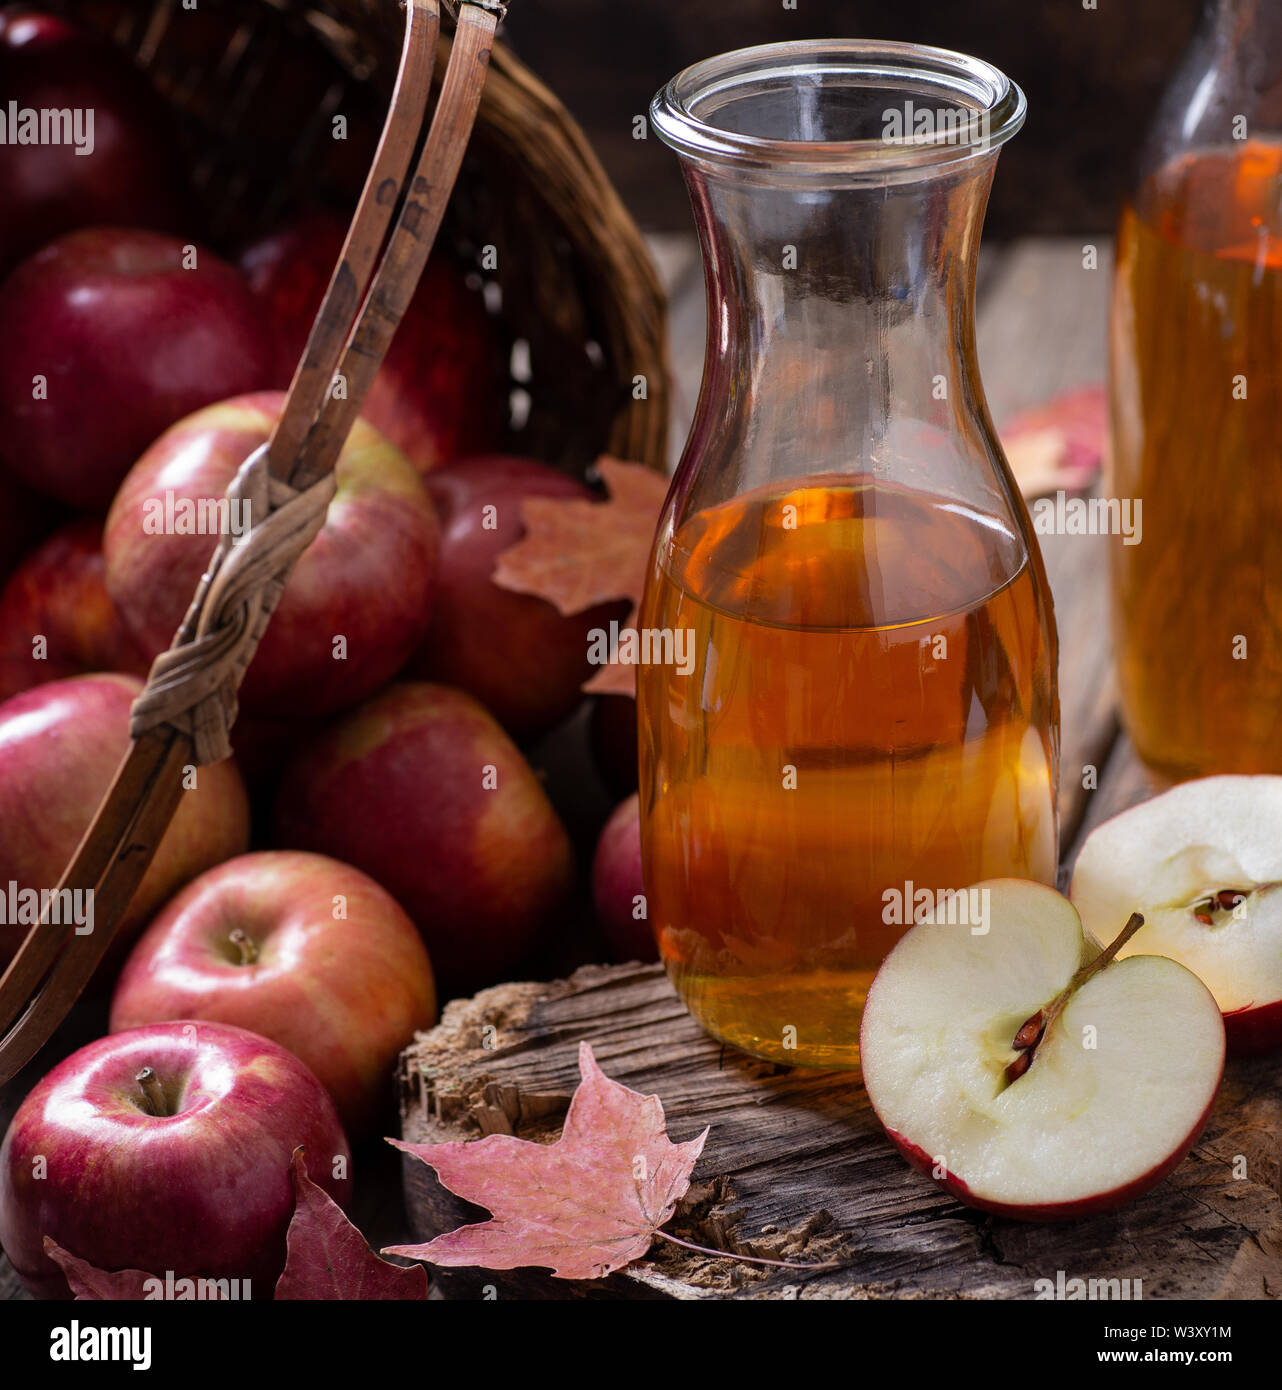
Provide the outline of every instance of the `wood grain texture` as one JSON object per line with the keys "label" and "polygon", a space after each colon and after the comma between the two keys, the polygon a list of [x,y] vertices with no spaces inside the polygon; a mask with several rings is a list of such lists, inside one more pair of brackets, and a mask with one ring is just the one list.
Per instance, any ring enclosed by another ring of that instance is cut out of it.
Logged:
{"label": "wood grain texture", "polygon": [[[1174,1175],[1122,1211],[1063,1225],[1032,1225],[996,1219],[965,1209],[907,1166],[881,1132],[862,1088],[851,1075],[790,1070],[753,1060],[715,1043],[686,1013],[659,966],[586,967],[563,983],[501,986],[449,1006],[439,1027],[421,1038],[405,1055],[402,1133],[411,1142],[436,1143],[504,1132],[541,1140],[555,1136],[577,1081],[577,1044],[589,1040],[605,1073],[634,1089],[661,1096],[671,1138],[689,1139],[708,1123],[712,1130],[688,1197],[669,1226],[674,1235],[716,1248],[802,1262],[840,1260],[844,1267],[830,1272],[768,1270],[701,1256],[656,1241],[646,1259],[602,1281],[563,1281],[543,1271],[431,1271],[446,1297],[479,1297],[489,1285],[503,1298],[1032,1298],[1038,1278],[1141,1279],[1144,1298],[1282,1297],[1282,1185],[1277,1136],[1282,1125],[1282,1079],[1270,1058],[1231,1066],[1205,1134]],[[444,1191],[426,1164],[405,1158],[406,1197],[415,1238],[421,1241],[485,1214]],[[1233,1179],[1236,1156],[1245,1155],[1246,1178]]]}

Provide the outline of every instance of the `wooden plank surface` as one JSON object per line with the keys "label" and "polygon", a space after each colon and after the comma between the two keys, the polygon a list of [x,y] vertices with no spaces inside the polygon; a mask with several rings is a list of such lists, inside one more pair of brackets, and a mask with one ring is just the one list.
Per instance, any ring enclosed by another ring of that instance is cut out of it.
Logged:
{"label": "wooden plank surface", "polygon": [[[992,1218],[961,1206],[905,1164],[886,1139],[857,1080],[849,1074],[809,1072],[758,1062],[714,1042],[686,1013],[659,966],[586,967],[555,985],[504,985],[448,1007],[443,1023],[406,1053],[403,1135],[412,1142],[435,1143],[499,1132],[535,1139],[555,1137],[576,1082],[578,1041],[589,1039],[607,1076],[663,1100],[670,1137],[683,1141],[712,1126],[689,1196],[669,1226],[675,1236],[714,1248],[809,1263],[837,1260],[845,1267],[829,1272],[768,1270],[696,1255],[658,1242],[645,1260],[601,1281],[558,1281],[544,1271],[431,1271],[445,1297],[478,1297],[489,1285],[503,1298],[858,1298],[894,1296],[1032,1298],[1038,1278],[1140,1278],[1144,1299],[1282,1296],[1282,1207],[1276,1137],[1282,1120],[1282,1089],[1273,1058],[1231,1066],[1207,1129],[1193,1152],[1172,1177],[1121,1211],[1060,1225],[1033,1225]],[[425,1239],[486,1215],[445,1192],[425,1164],[405,1158],[406,1192],[416,1238]],[[1247,1178],[1234,1180],[1237,1155],[1244,1155]]]}
{"label": "wooden plank surface", "polygon": [[[855,1077],[778,1068],[742,1056],[707,1037],[685,1012],[659,967],[590,967],[551,985],[508,985],[451,1005],[441,1025],[405,1056],[403,1133],[419,1143],[471,1138],[494,1131],[546,1139],[557,1132],[576,1082],[578,1041],[590,1039],[606,1073],[639,1091],[661,1095],[675,1140],[713,1126],[689,1196],[670,1225],[674,1235],[716,1248],[807,1262],[839,1259],[845,1267],[831,1272],[765,1271],[655,1243],[648,1258],[601,1282],[571,1284],[538,1271],[435,1273],[446,1296],[474,1297],[489,1287],[505,1297],[676,1298],[1032,1297],[1038,1278],[1140,1278],[1145,1298],[1282,1298],[1282,1184],[1276,1138],[1282,1118],[1282,1086],[1275,1061],[1232,1062],[1208,1127],[1189,1159],[1169,1179],[1121,1212],[1059,1226],[1023,1225],[970,1212],[909,1169],[887,1142]],[[1035,240],[984,255],[977,344],[995,422],[1067,389],[1104,379],[1108,246],[1088,270],[1081,242]],[[1106,539],[1052,534],[1042,544],[1059,626],[1062,722],[1061,841],[1067,871],[1084,832],[1155,789],[1118,731],[1108,639]],[[670,254],[683,279],[672,289],[673,361],[679,375],[674,434],[682,439],[697,388],[703,329],[702,283],[688,262]],[[424,1164],[405,1160],[410,1218],[421,1240],[485,1214],[446,1194]],[[1247,1178],[1233,1176],[1243,1157]]]}

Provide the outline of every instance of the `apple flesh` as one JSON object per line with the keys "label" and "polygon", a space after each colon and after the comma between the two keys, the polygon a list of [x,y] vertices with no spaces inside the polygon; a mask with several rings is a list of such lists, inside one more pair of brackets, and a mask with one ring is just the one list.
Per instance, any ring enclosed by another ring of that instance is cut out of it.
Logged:
{"label": "apple flesh", "polygon": [[[0,893],[7,894],[10,881],[22,889],[55,889],[129,747],[129,710],[143,683],[128,675],[98,674],[49,682],[0,704],[0,847]],[[247,849],[250,815],[244,784],[232,761],[198,769],[196,787],[183,793],[179,808],[119,925],[104,965],[108,969],[122,958],[129,941],[176,890],[204,870]],[[0,922],[0,964],[7,963],[30,929],[26,922]]]}
{"label": "apple flesh", "polygon": [[[1213,1103],[1224,1065],[1224,1029],[1214,999],[1193,973],[1168,958],[1138,956],[1101,965],[1073,906],[1054,890],[1030,881],[1007,879],[976,885],[989,891],[988,931],[977,935],[964,926],[919,922],[902,937],[879,969],[866,1000],[859,1045],[863,1079],[876,1114],[908,1161],[968,1205],[1003,1216],[1029,1220],[1068,1219],[1124,1205],[1172,1171],[1195,1142]],[[1055,1013],[1038,1038],[1036,1025]]]}
{"label": "apple flesh", "polygon": [[658,961],[659,955],[656,940],[648,919],[642,873],[639,797],[635,793],[619,805],[607,821],[598,840],[592,867],[592,892],[596,914],[615,961]]}
{"label": "apple flesh", "polygon": [[[461,269],[438,253],[430,258],[362,409],[362,414],[394,443],[424,475],[447,460],[493,448],[502,437],[506,421],[505,388],[497,336],[480,293],[469,287]],[[312,212],[249,247],[240,257],[240,267],[274,331],[274,386],[287,387],[302,356],[314,319],[341,252],[347,229],[346,222],[326,212]]]}
{"label": "apple flesh", "polygon": [[191,202],[181,176],[183,161],[173,137],[174,122],[162,100],[151,89],[142,73],[111,45],[48,13],[15,5],[0,12],[0,92],[19,109],[93,111],[93,149],[79,154],[73,142],[21,144],[12,136],[0,148],[0,185],[6,192],[0,207],[0,276],[27,255],[65,232],[92,225],[130,225],[171,232],[181,231]]}
{"label": "apple flesh", "polygon": [[492,580],[497,557],[525,534],[520,506],[528,497],[591,501],[594,495],[584,484],[543,464],[520,458],[493,456],[467,459],[435,471],[426,480],[442,523],[440,595],[426,636],[408,671],[412,676],[449,683],[475,696],[519,742],[532,739],[566,719],[582,700],[581,686],[593,673],[588,658],[588,631],[627,617],[628,604],[608,604],[566,617],[543,598],[502,589]]}
{"label": "apple flesh", "polygon": [[501,981],[534,949],[564,910],[573,881],[573,857],[567,833],[522,754],[485,710],[464,692],[426,683],[394,685],[336,723],[292,762],[283,777],[274,812],[277,844],[324,854],[357,866],[388,890],[414,919],[446,996]]}
{"label": "apple flesh", "polygon": [[[301,1062],[281,1046],[242,1029],[209,1022],[172,1021],[107,1036],[72,1054],[45,1076],[23,1100],[0,1147],[0,1244],[27,1289],[38,1298],[69,1298],[63,1273],[43,1251],[44,1236],[103,1270],[139,1269],[158,1277],[250,1279],[254,1297],[269,1298],[285,1260],[285,1233],[293,1212],[292,1152],[302,1144],[309,1176],[343,1206],[350,1200],[350,1152],[326,1090]],[[145,1067],[153,1072],[154,1084],[137,1079]]]}
{"label": "apple flesh", "polygon": [[92,672],[111,671],[145,675],[149,664],[121,622],[106,590],[100,522],[84,518],[59,530],[23,561],[0,594],[0,700],[49,681]]}
{"label": "apple flesh", "polygon": [[161,911],[135,947],[123,969],[112,1000],[110,1024],[113,1033],[172,1018],[192,1018],[236,1025],[270,1038],[300,1058],[328,1090],[349,1137],[360,1135],[390,1106],[392,1077],[399,1051],[435,1019],[435,991],[429,958],[412,921],[386,891],[359,870],[323,856],[294,852],[258,852],[227,861],[194,880]]}
{"label": "apple flesh", "polygon": [[1259,1052],[1282,1045],[1282,775],[1222,775],[1185,782],[1104,822],[1087,837],[1076,862],[1069,893],[1088,930],[1138,910],[1146,922],[1121,954],[1143,952],[1171,957],[1197,974],[1211,991],[1223,1012],[1230,1050],[1235,1053]]}
{"label": "apple flesh", "polygon": [[[150,232],[96,227],[67,234],[21,263],[0,287],[0,408],[5,424],[4,456],[11,469],[34,489],[83,510],[104,510],[136,458],[169,426],[205,405],[265,386],[269,373],[267,343],[258,308],[237,272],[210,251]],[[36,376],[46,379],[40,394],[32,386]]]}
{"label": "apple flesh", "polygon": [[[416,647],[428,624],[437,558],[438,528],[430,498],[415,470],[377,430],[358,419],[340,455],[336,471],[337,488],[321,530],[295,566],[241,687],[240,702],[247,713],[297,718],[325,715],[356,703],[389,682]],[[220,403],[183,420],[158,439],[129,472],[108,514],[104,537],[107,588],[130,632],[149,656],[168,647],[219,537],[178,526],[158,532],[148,516],[157,516],[157,499],[173,498],[175,507],[220,500],[244,459],[268,439],[285,397],[268,391]]]}

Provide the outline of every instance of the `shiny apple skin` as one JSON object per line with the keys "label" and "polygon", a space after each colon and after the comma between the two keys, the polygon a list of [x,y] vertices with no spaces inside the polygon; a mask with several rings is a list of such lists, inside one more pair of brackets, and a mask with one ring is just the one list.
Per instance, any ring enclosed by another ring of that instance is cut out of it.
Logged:
{"label": "shiny apple skin", "polygon": [[[129,712],[143,682],[129,675],[101,673],[49,682],[17,695],[0,706],[0,892],[13,880],[21,888],[52,889],[60,880],[129,747]],[[250,831],[249,800],[239,772],[231,760],[198,769],[195,788],[183,792],[178,810],[121,921],[98,974],[104,975],[123,960],[128,944],[172,893],[207,868],[246,850]],[[0,962],[7,963],[29,928],[21,923],[0,924]]]}
{"label": "shiny apple skin", "polygon": [[[0,287],[0,408],[5,422],[4,457],[9,468],[34,489],[81,510],[105,510],[123,478],[140,455],[167,427],[209,403],[264,387],[270,379],[270,356],[258,309],[237,271],[209,250],[175,238],[127,228],[95,227],[72,232],[44,247],[17,266]],[[47,395],[38,399],[32,391],[36,374],[47,378]]]}
{"label": "shiny apple skin", "polygon": [[[444,999],[507,979],[552,932],[561,927],[573,884],[573,852],[566,831],[527,761],[491,716],[471,696],[445,686],[410,682],[395,684],[333,725],[294,760],[282,779],[274,814],[276,844],[325,854],[357,866],[385,887],[411,916],[426,944]],[[486,768],[493,768],[496,785],[487,788]]]}
{"label": "shiny apple skin", "polygon": [[[435,989],[428,955],[412,921],[387,892],[366,875],[348,865],[320,855],[281,851],[252,853],[227,861],[192,882],[165,907],[140,939],[123,968],[112,1002],[110,1025],[113,1033],[173,1017],[211,1020],[248,1028],[281,1044],[305,1062],[330,1093],[349,1137],[365,1133],[390,1107],[396,1062],[401,1049],[435,1021]],[[240,928],[253,943],[253,960],[246,962],[230,934]],[[335,898],[342,898],[345,917],[335,918]]]}
{"label": "shiny apple skin", "polygon": [[[422,638],[431,614],[439,540],[435,511],[419,476],[396,448],[371,426],[358,419],[340,455],[335,472],[337,487],[321,530],[297,562],[240,689],[241,706],[247,714],[309,718],[329,714],[361,701],[392,679]],[[150,532],[145,528],[148,503],[157,498],[220,499],[245,458],[267,440],[283,405],[283,393],[261,392],[225,401],[192,415],[164,433],[129,472],[108,514],[104,535],[107,588],[125,624],[145,653],[155,654],[169,645],[218,537]],[[335,656],[335,637],[346,638],[346,656]]]}
{"label": "shiny apple skin", "polygon": [[[289,1164],[296,1145],[306,1146],[309,1176],[343,1206],[350,1200],[350,1152],[325,1089],[299,1060],[278,1045],[242,1029],[204,1022],[176,1021],[107,1036],[76,1052],[55,1067],[25,1098],[0,1147],[0,1244],[31,1294],[43,1299],[69,1296],[63,1275],[42,1249],[45,1236],[102,1269],[136,1268],[161,1276],[251,1279],[254,1297],[268,1298],[285,1260],[285,1233],[295,1204]],[[157,1073],[176,1114],[151,1116],[137,1100],[137,1072],[148,1065]],[[44,1177],[35,1176],[41,1155],[48,1167]]]}

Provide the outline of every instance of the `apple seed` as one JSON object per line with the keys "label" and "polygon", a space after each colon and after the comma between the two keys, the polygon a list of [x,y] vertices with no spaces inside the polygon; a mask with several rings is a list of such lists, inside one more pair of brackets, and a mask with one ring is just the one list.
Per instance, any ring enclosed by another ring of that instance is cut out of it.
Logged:
{"label": "apple seed", "polygon": [[1007,1086],[1011,1084],[1027,1072],[1033,1061],[1037,1048],[1049,1029],[1075,992],[1091,978],[1110,963],[1145,921],[1141,913],[1132,913],[1126,924],[1115,940],[1090,962],[1078,970],[1066,988],[1047,1005],[1030,1016],[1018,1029],[1011,1044],[1018,1054],[1007,1066],[1004,1073]]}

